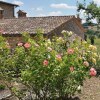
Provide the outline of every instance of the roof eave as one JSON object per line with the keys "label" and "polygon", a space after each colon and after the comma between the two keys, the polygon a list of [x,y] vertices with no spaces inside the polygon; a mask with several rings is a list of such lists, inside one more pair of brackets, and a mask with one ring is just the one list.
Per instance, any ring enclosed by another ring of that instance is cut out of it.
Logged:
{"label": "roof eave", "polygon": [[8,4],[16,7],[19,7],[19,5],[6,2],[2,1],[0,1],[0,3]]}

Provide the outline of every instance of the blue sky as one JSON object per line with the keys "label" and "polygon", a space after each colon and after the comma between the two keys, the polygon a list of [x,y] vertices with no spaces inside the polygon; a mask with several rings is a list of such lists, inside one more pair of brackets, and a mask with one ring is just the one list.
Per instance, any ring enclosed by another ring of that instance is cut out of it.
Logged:
{"label": "blue sky", "polygon": [[[21,10],[25,10],[23,11],[27,12],[27,16],[31,17],[38,16],[53,16],[68,15],[76,15],[76,1],[78,0],[0,0],[0,1],[4,1],[17,4],[21,6],[16,8],[16,13],[19,9]],[[100,5],[100,0],[93,0],[96,3]],[[82,17],[84,16],[83,12],[81,12],[81,17]],[[86,0],[88,4],[90,1],[93,1],[91,0]],[[78,1],[82,2],[85,0],[79,0]]]}

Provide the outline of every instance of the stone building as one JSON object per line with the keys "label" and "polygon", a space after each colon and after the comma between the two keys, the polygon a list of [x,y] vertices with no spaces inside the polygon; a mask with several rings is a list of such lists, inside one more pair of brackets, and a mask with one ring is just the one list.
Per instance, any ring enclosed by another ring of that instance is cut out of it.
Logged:
{"label": "stone building", "polygon": [[4,19],[0,20],[0,29],[4,30],[3,31],[2,35],[8,38],[9,43],[12,45],[14,45],[11,43],[17,43],[19,40],[21,43],[21,38],[22,32],[27,32],[33,36],[34,36],[35,33],[36,35],[36,30],[40,28],[44,30],[44,36],[48,37],[46,38],[52,38],[56,33],[56,36],[61,36],[61,32],[62,30],[66,30],[74,32],[74,33],[82,38],[84,37],[84,29],[81,24],[77,19],[77,18],[74,17],[76,16],[49,16],[47,17],[27,17],[7,19]]}
{"label": "stone building", "polygon": [[5,18],[14,18],[15,17],[14,12],[15,14],[14,10],[17,6],[18,8],[18,5],[9,3],[2,1],[0,1],[0,19]]}
{"label": "stone building", "polygon": [[[34,36],[36,34],[36,30],[41,28],[42,29],[44,30],[44,36],[48,38],[52,38],[52,35],[53,37],[56,33],[56,36],[61,36],[61,31],[63,30],[72,31],[74,33],[73,38],[76,35],[82,38],[84,38],[84,29],[82,25],[81,24],[81,19],[71,15],[67,16],[54,16],[38,17],[27,17],[26,15],[27,13],[21,10],[20,10],[16,13],[18,13],[18,18],[14,18],[14,14],[11,18],[12,13],[9,17],[10,18],[5,18],[5,17],[2,19],[0,19],[0,30],[2,30],[2,35],[7,38],[7,39],[9,43],[12,47],[15,46],[16,43],[21,42],[22,42],[22,32],[27,32],[32,36]],[[17,7],[17,5],[9,4],[10,3],[6,3],[4,4],[12,7],[13,7],[13,10],[12,10],[14,13],[14,7]],[[1,10],[5,9],[2,6]],[[11,12],[10,11],[9,9],[7,13]]]}
{"label": "stone building", "polygon": [[22,17],[26,17],[26,13],[27,14],[25,11],[21,10],[20,10],[16,13],[18,13],[18,18]]}

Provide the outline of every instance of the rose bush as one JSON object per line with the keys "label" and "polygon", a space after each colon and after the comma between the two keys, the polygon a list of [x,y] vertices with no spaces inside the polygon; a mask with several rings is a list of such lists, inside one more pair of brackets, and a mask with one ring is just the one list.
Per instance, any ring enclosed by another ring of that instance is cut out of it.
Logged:
{"label": "rose bush", "polygon": [[13,53],[10,52],[10,48],[9,48],[7,43],[0,35],[0,77],[7,80],[19,81],[27,87],[30,92],[31,90],[31,94],[35,94],[35,98],[41,100],[39,99],[48,100],[52,99],[54,100],[57,98],[61,98],[61,99],[70,97],[70,96],[74,95],[75,92],[79,90],[79,89],[83,84],[83,80],[84,80],[88,77],[95,76],[96,74],[95,66],[97,57],[96,52],[96,47],[92,45],[90,45],[84,41],[79,41],[81,40],[77,38],[72,41],[68,40],[72,34],[72,32],[64,31],[62,31],[63,37],[53,37],[52,40],[45,38],[43,38],[43,33],[42,33],[38,31],[37,34],[34,39],[24,33],[23,38],[23,43],[21,42],[18,43]]}

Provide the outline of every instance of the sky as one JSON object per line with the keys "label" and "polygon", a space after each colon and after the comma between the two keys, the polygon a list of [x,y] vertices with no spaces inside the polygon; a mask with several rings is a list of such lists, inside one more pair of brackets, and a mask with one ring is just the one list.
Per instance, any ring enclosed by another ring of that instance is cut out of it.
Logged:
{"label": "sky", "polygon": [[[77,14],[76,5],[77,0],[0,0],[1,1],[5,1],[11,3],[17,4],[21,7],[17,7],[15,10],[15,12],[16,14],[19,9],[21,10],[25,10],[23,11],[27,12],[27,16],[29,17],[44,16],[58,16],[71,15],[75,15]],[[92,1],[93,1],[99,5],[100,5],[100,0],[86,0],[87,2],[87,4]],[[84,12],[83,10],[80,14],[83,20],[84,20],[83,16],[85,16],[84,13]],[[79,2],[83,2],[85,0],[78,0]]]}

